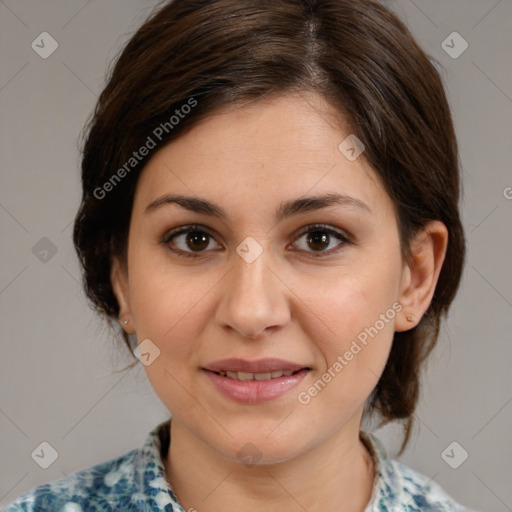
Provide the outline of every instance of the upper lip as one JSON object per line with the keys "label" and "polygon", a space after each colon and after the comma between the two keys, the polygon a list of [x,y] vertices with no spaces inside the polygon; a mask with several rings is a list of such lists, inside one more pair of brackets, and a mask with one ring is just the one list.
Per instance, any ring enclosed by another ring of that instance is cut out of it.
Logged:
{"label": "upper lip", "polygon": [[218,360],[204,367],[204,369],[214,372],[226,371],[256,373],[263,373],[275,371],[290,371],[294,372],[305,368],[309,368],[308,366],[279,359],[273,358],[262,359],[254,361],[250,361],[238,358],[230,358],[228,359]]}

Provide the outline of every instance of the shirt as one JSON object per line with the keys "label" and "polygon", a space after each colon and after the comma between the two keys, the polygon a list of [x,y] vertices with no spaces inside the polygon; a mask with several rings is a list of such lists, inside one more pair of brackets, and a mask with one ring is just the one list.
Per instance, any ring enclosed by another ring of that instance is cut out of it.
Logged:
{"label": "shirt", "polygon": [[[184,511],[165,476],[164,463],[170,444],[170,419],[152,429],[143,445],[121,456],[77,472],[68,477],[38,486],[11,503],[5,512],[92,512],[135,511],[195,512],[194,507]],[[375,466],[375,477],[371,499],[364,512],[474,512],[457,503],[437,484],[426,476],[399,462],[388,457],[382,442],[373,434],[360,431],[360,436],[372,455]]]}

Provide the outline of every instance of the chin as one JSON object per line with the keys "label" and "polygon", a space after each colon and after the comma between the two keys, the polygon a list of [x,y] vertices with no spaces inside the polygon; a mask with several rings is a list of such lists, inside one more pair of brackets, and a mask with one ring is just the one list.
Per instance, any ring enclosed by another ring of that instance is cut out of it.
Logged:
{"label": "chin", "polygon": [[237,463],[241,463],[248,467],[278,464],[294,458],[301,453],[303,446],[299,441],[305,441],[304,432],[297,431],[296,436],[292,433],[277,435],[275,429],[279,422],[273,422],[271,428],[266,429],[254,429],[241,431],[239,435],[234,435],[229,440],[227,445],[222,446],[223,443],[220,443],[210,440],[215,449],[225,457]]}

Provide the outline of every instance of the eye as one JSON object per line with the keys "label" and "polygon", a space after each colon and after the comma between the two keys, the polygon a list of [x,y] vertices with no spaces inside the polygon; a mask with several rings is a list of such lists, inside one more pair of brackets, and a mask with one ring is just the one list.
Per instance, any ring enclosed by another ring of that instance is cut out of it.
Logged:
{"label": "eye", "polygon": [[[181,256],[190,257],[198,256],[211,246],[210,242],[214,240],[212,235],[201,226],[196,225],[192,225],[176,229],[166,234],[161,242],[168,247],[172,251]],[[170,246],[171,245],[178,248],[176,249]],[[221,247],[218,243],[217,247]]]}
{"label": "eye", "polygon": [[[307,252],[319,253],[315,257],[327,255],[337,252],[347,245],[352,244],[352,242],[342,233],[324,225],[315,224],[309,226],[300,234],[299,238],[293,245],[299,245],[299,250],[303,250]],[[336,238],[339,242],[334,245],[334,249],[327,250],[335,240]],[[300,244],[300,240],[305,236],[305,244]],[[313,251],[308,251],[307,247],[313,248]]]}
{"label": "eye", "polygon": [[[316,224],[305,227],[297,240],[292,246],[298,246],[298,250],[306,252],[313,253],[314,257],[319,257],[332,254],[342,249],[343,247],[352,243],[344,234],[327,226]],[[170,250],[179,256],[188,257],[199,257],[209,249],[211,249],[211,242],[215,240],[212,235],[203,227],[199,225],[191,225],[178,228],[166,234],[161,242]],[[331,245],[336,238],[339,242],[333,246],[335,247],[327,250]],[[300,242],[303,237],[305,237],[305,244]],[[217,248],[222,248],[216,241]],[[308,250],[308,246],[314,250],[312,251]]]}

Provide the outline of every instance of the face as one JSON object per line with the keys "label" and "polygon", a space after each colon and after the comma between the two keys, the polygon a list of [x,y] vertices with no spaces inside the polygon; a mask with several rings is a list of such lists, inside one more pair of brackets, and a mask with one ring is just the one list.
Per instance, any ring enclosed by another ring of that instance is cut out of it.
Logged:
{"label": "face", "polygon": [[[276,462],[294,458],[344,431],[358,432],[364,403],[381,375],[391,347],[394,330],[400,328],[404,313],[401,302],[411,275],[401,258],[398,228],[392,202],[363,156],[351,161],[337,148],[348,135],[332,122],[333,113],[318,95],[287,95],[212,115],[185,135],[155,153],[141,174],[135,192],[129,235],[127,269],[116,266],[111,278],[123,313],[140,343],[148,363],[145,369],[155,391],[179,424],[217,453],[236,462],[253,450],[260,462]],[[174,202],[171,195],[203,200],[207,205],[190,200]]]}

